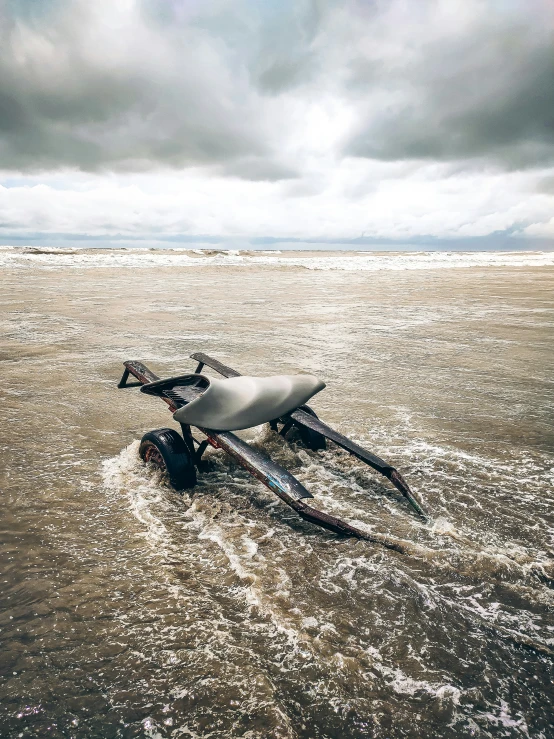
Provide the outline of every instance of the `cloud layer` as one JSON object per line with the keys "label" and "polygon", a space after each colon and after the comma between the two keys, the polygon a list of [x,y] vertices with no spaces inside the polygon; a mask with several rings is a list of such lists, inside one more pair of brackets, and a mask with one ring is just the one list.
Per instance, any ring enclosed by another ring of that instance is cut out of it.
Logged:
{"label": "cloud layer", "polygon": [[0,235],[25,232],[90,233],[108,236],[120,233],[185,233],[256,236],[353,238],[363,233],[376,238],[466,237],[502,231],[545,236],[553,235],[554,182],[554,8],[548,0],[392,0],[386,3],[291,0],[276,3],[175,0],[41,0],[0,1],[0,182]]}
{"label": "cloud layer", "polygon": [[90,171],[108,169],[117,171],[142,170],[162,165],[181,167],[202,164],[227,165],[244,157],[254,162],[261,156],[269,174],[271,154],[263,118],[255,106],[255,95],[243,73],[235,73],[228,61],[229,49],[214,36],[186,22],[177,26],[136,3],[99,2],[45,3],[37,16],[32,4],[23,17],[7,12],[14,5],[3,2],[0,73],[0,121],[1,137],[0,162],[4,168],[32,170],[69,167]]}
{"label": "cloud layer", "polygon": [[[360,116],[359,127],[346,148],[353,155],[387,160],[412,159],[449,161],[474,160],[474,167],[484,161],[509,170],[554,163],[554,36],[554,11],[541,15],[541,4],[485,3],[470,2],[459,6],[460,13],[451,12],[458,3],[435,3],[433,13],[422,12],[410,23],[402,23],[401,4],[391,5],[388,15],[382,20],[384,44],[371,45],[365,36],[363,47],[372,51],[357,56],[350,84],[354,91],[363,90],[369,94],[369,103]],[[394,37],[403,45],[390,48],[385,28],[402,28]],[[379,113],[375,113],[374,98],[380,98]]]}

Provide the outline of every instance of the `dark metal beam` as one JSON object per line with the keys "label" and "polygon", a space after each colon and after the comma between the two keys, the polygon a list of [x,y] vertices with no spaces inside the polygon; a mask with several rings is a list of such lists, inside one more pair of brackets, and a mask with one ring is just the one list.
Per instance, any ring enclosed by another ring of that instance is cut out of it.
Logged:
{"label": "dark metal beam", "polygon": [[[408,501],[416,512],[425,520],[430,519],[421,504],[415,497],[408,484],[394,466],[368,451],[335,430],[322,421],[299,408],[287,416],[297,424],[313,430],[336,444],[389,479],[394,486]],[[241,376],[238,372],[203,353],[196,353],[191,355],[192,358],[210,367],[225,377],[232,377]],[[283,422],[287,423],[286,417]]]}
{"label": "dark metal beam", "polygon": [[[221,448],[283,500],[291,505],[289,501],[313,497],[311,493],[291,474],[260,451],[252,448],[244,441],[231,432],[216,431],[197,427],[206,436],[209,443],[215,448]],[[169,406],[172,412],[197,397],[198,389],[193,387],[181,386],[176,386],[167,391],[161,390],[160,396]],[[143,363],[135,361],[124,362],[125,367],[143,384],[155,382],[161,379],[148,369]]]}

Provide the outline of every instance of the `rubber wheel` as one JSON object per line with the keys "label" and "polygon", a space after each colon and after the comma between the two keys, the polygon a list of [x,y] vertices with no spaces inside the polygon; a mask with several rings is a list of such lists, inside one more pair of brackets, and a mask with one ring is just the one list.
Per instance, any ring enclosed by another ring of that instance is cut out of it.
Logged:
{"label": "rubber wheel", "polygon": [[140,456],[145,463],[151,464],[166,474],[172,487],[177,491],[194,487],[197,481],[196,470],[191,454],[182,437],[174,429],[163,428],[148,432],[142,437],[139,449]]}
{"label": "rubber wheel", "polygon": [[[326,440],[323,435],[307,427],[295,423],[302,442],[308,449],[315,451],[326,449]],[[301,410],[317,419],[318,417],[314,410],[308,406],[301,406]]]}

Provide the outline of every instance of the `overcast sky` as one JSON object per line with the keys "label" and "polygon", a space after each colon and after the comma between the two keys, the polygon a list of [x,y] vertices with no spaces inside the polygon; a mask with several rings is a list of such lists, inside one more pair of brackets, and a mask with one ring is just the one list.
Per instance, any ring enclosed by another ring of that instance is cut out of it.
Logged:
{"label": "overcast sky", "polygon": [[531,246],[554,242],[554,2],[550,0],[361,0],[349,2],[275,0],[0,0],[0,243],[78,243],[83,236],[93,243],[190,243],[205,237],[238,247],[266,240],[342,241],[491,244],[497,248],[527,238]]}

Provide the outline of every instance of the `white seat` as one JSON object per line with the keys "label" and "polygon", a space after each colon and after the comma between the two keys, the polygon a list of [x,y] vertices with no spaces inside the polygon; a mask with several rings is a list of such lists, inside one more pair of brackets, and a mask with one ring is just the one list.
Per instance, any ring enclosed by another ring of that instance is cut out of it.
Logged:
{"label": "white seat", "polygon": [[281,375],[269,377],[258,377],[242,376],[225,379],[203,377],[209,381],[209,385],[200,396],[175,412],[173,417],[177,422],[214,430],[229,431],[250,428],[278,418],[304,404],[314,395],[325,387],[325,383],[310,375]]}

